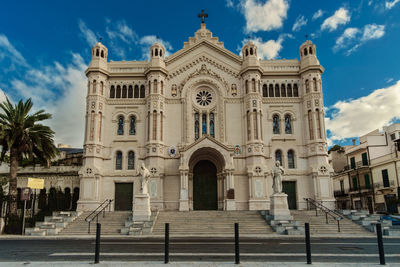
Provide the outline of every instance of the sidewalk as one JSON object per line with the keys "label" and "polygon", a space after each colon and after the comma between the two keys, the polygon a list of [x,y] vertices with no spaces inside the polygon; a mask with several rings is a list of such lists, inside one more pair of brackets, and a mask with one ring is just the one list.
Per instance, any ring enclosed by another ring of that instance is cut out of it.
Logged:
{"label": "sidewalk", "polygon": [[[159,262],[115,262],[112,261],[108,262],[102,262],[98,264],[77,262],[0,262],[0,267],[18,267],[22,266],[43,267],[51,267],[55,266],[59,267],[72,267],[70,266],[84,267],[88,266],[95,267],[124,267],[128,266],[141,267],[141,266],[148,267],[156,266],[159,267],[164,266],[185,267],[189,266],[194,267],[210,267],[217,266],[230,267],[228,266],[236,267],[240,266],[247,267],[306,267],[310,266],[319,267],[372,267],[383,266],[378,264],[358,263],[315,263],[308,265],[305,263],[275,262],[277,263],[253,262],[245,262],[237,265],[233,263],[221,262],[216,263],[212,262],[175,262],[167,264]],[[388,263],[384,266],[392,267],[396,267],[400,266],[400,264]]]}

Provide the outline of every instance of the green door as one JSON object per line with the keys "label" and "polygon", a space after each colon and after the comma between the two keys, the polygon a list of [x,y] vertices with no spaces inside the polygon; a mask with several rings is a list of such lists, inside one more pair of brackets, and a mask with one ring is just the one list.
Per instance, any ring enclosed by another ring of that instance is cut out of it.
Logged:
{"label": "green door", "polygon": [[115,183],[115,211],[125,211],[132,210],[133,194],[133,183]]}
{"label": "green door", "polygon": [[217,171],[215,166],[212,162],[205,160],[198,162],[195,166],[193,170],[193,210],[218,210],[217,187]]}
{"label": "green door", "polygon": [[296,191],[296,182],[294,181],[283,181],[282,184],[282,191],[288,195],[288,203],[289,209],[293,209],[293,210],[297,208]]}

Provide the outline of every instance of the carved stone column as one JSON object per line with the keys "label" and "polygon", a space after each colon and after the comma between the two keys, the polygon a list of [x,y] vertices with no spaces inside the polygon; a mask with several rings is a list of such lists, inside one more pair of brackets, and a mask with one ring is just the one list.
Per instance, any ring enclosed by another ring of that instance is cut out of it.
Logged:
{"label": "carved stone column", "polygon": [[236,210],[235,194],[234,177],[233,171],[229,170],[225,172],[225,174],[227,195],[225,201],[225,210]]}

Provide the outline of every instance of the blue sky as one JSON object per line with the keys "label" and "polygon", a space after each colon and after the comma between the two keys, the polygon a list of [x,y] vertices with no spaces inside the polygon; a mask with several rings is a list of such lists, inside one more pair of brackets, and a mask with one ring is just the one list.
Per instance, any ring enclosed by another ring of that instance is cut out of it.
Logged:
{"label": "blue sky", "polygon": [[109,60],[146,60],[149,46],[157,39],[164,43],[169,53],[173,53],[182,48],[183,44],[200,27],[200,20],[196,15],[203,9],[210,15],[206,20],[207,28],[224,43],[226,48],[238,54],[243,43],[249,38],[257,44],[260,54],[264,59],[299,58],[298,48],[305,39],[306,33],[317,46],[318,57],[325,70],[323,77],[324,104],[326,108],[326,122],[330,143],[347,144],[352,137],[361,135],[394,121],[398,121],[400,117],[400,54],[399,50],[400,36],[400,0],[330,1],[290,0],[240,0],[186,1],[9,1],[2,4],[3,13],[0,17],[0,88],[14,101],[32,96],[36,108],[44,108],[54,115],[49,124],[56,132],[56,141],[82,147],[85,104],[86,83],[84,72],[90,60],[90,48],[101,36],[109,51]]}

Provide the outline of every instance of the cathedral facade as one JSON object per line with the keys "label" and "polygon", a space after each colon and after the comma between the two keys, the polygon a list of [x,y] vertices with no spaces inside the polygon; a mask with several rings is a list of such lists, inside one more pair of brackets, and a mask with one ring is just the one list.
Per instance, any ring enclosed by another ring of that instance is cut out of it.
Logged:
{"label": "cathedral facade", "polygon": [[245,43],[239,56],[224,48],[223,42],[219,41],[202,23],[200,29],[184,44],[182,49],[166,58],[164,45],[157,43],[150,47],[150,61],[107,61],[108,49],[99,42],[92,48],[92,59],[86,73],[88,79],[83,168],[79,171],[80,181],[80,197],[77,210],[93,210],[106,199],[113,199],[113,210],[132,210],[134,195],[140,191],[139,172],[142,162],[150,171],[151,177],[148,185],[152,210],[269,210],[272,182],[271,170],[277,160],[284,169],[283,189],[288,195],[289,208],[294,209],[306,209],[306,198],[312,198],[334,208],[331,168],[328,163],[327,144],[324,117],[321,77],[324,70],[317,58],[316,47],[310,40],[303,43],[299,48],[300,60],[260,60],[257,55],[257,47],[251,42]]}

